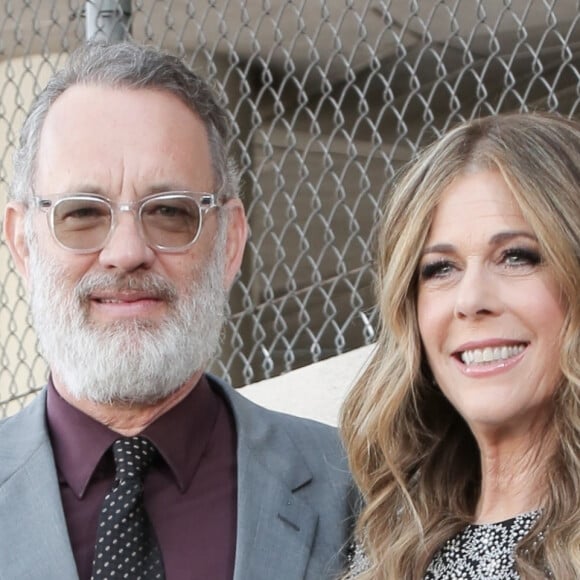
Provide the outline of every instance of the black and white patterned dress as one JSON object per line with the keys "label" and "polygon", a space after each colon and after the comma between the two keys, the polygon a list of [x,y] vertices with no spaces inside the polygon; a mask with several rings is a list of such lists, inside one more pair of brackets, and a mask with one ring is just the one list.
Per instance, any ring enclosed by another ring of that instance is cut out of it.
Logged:
{"label": "black and white patterned dress", "polygon": [[[529,532],[539,515],[538,511],[525,513],[499,523],[487,524],[471,524],[445,543],[435,555],[424,576],[424,580],[519,580],[520,577],[514,568],[514,550],[518,542]],[[358,545],[353,550],[349,568],[349,579],[353,579],[368,567],[368,560]]]}
{"label": "black and white patterned dress", "polygon": [[447,541],[435,555],[424,576],[425,580],[519,580],[520,576],[514,569],[514,551],[517,544],[530,530],[538,516],[538,512],[530,512],[498,523],[488,524],[471,524],[454,537]]}

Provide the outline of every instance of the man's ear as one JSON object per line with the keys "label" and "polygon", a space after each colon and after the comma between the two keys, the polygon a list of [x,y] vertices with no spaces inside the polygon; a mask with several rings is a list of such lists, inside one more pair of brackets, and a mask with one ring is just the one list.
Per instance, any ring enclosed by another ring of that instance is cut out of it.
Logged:
{"label": "man's ear", "polygon": [[227,217],[226,260],[224,274],[224,287],[228,289],[231,287],[236,276],[240,269],[248,234],[248,227],[244,208],[241,200],[236,198],[229,200],[224,208],[228,213]]}
{"label": "man's ear", "polygon": [[25,231],[25,224],[27,208],[21,202],[9,202],[6,207],[4,219],[4,235],[17,270],[26,283],[28,280],[28,271],[29,249]]}

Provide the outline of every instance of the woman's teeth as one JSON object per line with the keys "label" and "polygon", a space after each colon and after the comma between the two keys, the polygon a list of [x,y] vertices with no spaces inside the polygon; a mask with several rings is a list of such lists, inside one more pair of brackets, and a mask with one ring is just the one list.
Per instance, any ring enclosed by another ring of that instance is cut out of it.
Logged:
{"label": "woman's teeth", "polygon": [[521,344],[522,345],[494,347],[488,347],[481,349],[476,349],[463,351],[460,356],[463,363],[467,365],[486,363],[504,360],[514,357],[523,352],[527,345]]}

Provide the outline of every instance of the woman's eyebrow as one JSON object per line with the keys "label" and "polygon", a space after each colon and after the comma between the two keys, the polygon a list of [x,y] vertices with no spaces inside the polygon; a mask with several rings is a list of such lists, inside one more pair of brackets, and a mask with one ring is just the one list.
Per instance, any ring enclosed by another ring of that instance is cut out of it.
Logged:
{"label": "woman's eyebrow", "polygon": [[490,238],[489,245],[497,245],[515,238],[524,237],[529,239],[537,243],[537,238],[534,234],[529,231],[525,230],[517,230],[513,231],[500,232],[494,235]]}
{"label": "woman's eyebrow", "polygon": [[448,254],[453,252],[455,248],[454,244],[446,243],[439,243],[429,246],[425,247],[422,252],[422,256],[432,253],[437,253]]}
{"label": "woman's eyebrow", "polygon": [[[492,236],[489,241],[489,245],[498,245],[515,238],[524,237],[537,243],[537,237],[532,233],[526,230],[516,230],[510,231],[500,232]],[[450,243],[438,243],[425,247],[422,252],[422,256],[433,253],[449,254],[455,252],[455,246]]]}

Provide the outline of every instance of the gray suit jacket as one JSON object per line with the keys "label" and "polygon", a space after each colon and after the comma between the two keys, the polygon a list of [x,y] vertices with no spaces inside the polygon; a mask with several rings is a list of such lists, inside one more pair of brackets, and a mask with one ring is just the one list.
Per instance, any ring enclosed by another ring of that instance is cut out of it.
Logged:
{"label": "gray suit jacket", "polygon": [[[236,422],[238,442],[238,502],[237,539],[234,580],[328,580],[336,578],[343,564],[344,547],[348,541],[352,524],[353,491],[341,448],[332,428],[313,422],[266,410],[247,400],[223,382],[210,376],[212,386],[223,394],[230,405]],[[44,391],[19,414],[0,422],[0,580],[78,580],[76,568],[68,537],[52,450],[45,421],[46,395]]]}

